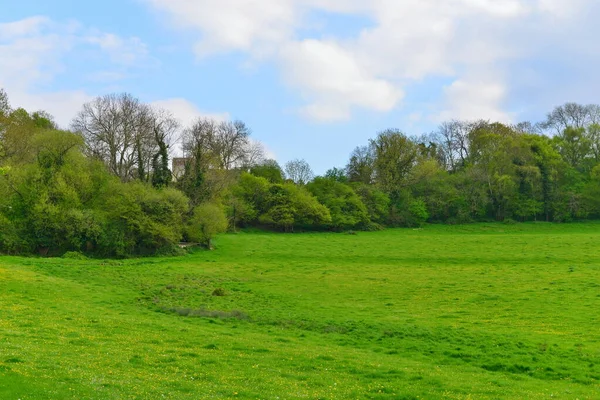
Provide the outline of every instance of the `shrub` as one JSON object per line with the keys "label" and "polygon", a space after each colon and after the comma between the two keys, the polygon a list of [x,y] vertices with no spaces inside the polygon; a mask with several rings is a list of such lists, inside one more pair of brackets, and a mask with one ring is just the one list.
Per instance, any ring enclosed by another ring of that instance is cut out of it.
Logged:
{"label": "shrub", "polygon": [[193,212],[193,215],[189,222],[187,229],[187,233],[188,239],[201,243],[208,248],[212,248],[212,238],[217,234],[225,232],[227,230],[228,224],[227,218],[223,209],[218,205],[211,203],[205,203],[196,207]]}

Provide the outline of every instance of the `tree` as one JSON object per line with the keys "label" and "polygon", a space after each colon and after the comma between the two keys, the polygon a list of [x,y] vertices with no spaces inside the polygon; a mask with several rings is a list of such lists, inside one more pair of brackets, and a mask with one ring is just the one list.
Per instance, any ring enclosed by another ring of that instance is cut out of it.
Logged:
{"label": "tree", "polygon": [[208,249],[212,249],[212,240],[214,236],[227,230],[228,225],[227,218],[223,210],[219,205],[211,203],[203,203],[194,209],[192,218],[190,220],[187,229],[187,235],[189,240],[196,241],[205,245]]}
{"label": "tree", "polygon": [[273,160],[265,160],[258,164],[251,167],[250,172],[254,176],[266,178],[269,182],[274,183],[283,183],[284,177],[284,173],[277,161]]}
{"label": "tree", "polygon": [[[172,180],[172,174],[169,168],[169,156],[168,151],[170,146],[169,144],[178,128],[179,124],[169,112],[162,110],[154,110],[154,115],[151,121],[151,125],[155,143],[157,150],[152,159],[152,185],[157,188],[169,186]],[[139,176],[143,176],[142,172]]]}
{"label": "tree", "polygon": [[266,199],[265,206],[265,212],[259,217],[259,221],[264,224],[273,226],[282,229],[286,232],[292,232],[295,227],[303,227],[314,228],[329,224],[331,221],[331,216],[328,209],[317,201],[318,200],[302,186],[296,185],[292,183],[278,184],[270,185]]}
{"label": "tree", "polygon": [[372,146],[363,146],[361,147],[356,147],[350,155],[350,159],[346,167],[346,174],[350,182],[357,182],[368,185],[373,183],[375,175],[375,165],[374,167],[375,157]]}
{"label": "tree", "polygon": [[0,89],[0,117],[9,114],[11,109],[8,96],[5,90],[1,88]]}
{"label": "tree", "polygon": [[347,183],[348,179],[346,175],[346,171],[343,169],[338,168],[334,167],[334,168],[327,170],[325,174],[325,178],[333,180],[342,183]]}
{"label": "tree", "polygon": [[309,164],[305,160],[301,159],[296,159],[290,161],[286,163],[285,167],[285,171],[288,179],[292,180],[296,184],[303,185],[309,182],[314,176],[314,174]]}
{"label": "tree", "polygon": [[147,181],[150,175],[150,171],[155,154],[159,152],[156,133],[160,131],[160,140],[165,144],[174,124],[172,117],[163,112],[157,112],[128,93],[105,95],[85,104],[72,123],[72,129],[81,133],[84,138],[88,155],[103,161],[111,172],[125,182],[135,179]]}
{"label": "tree", "polygon": [[559,135],[555,136],[553,141],[563,158],[571,167],[582,171],[586,168],[585,161],[590,154],[592,149],[592,142],[586,135],[586,130],[582,127],[577,128],[569,126]]}
{"label": "tree", "polygon": [[381,187],[390,192],[399,189],[405,185],[407,175],[414,166],[417,159],[417,146],[408,137],[398,130],[386,130],[370,141],[375,156],[374,167],[377,184]]}
{"label": "tree", "polygon": [[30,114],[24,108],[19,108],[14,110],[8,110],[7,114],[0,115],[0,161],[16,165],[32,162],[35,155],[31,147],[32,138],[37,134],[46,130],[55,130],[57,125],[53,122],[53,118],[47,112],[40,111]]}
{"label": "tree", "polygon": [[369,222],[369,218],[367,209],[361,199],[351,187],[334,179],[318,177],[308,184],[307,188],[318,200],[322,204],[328,208],[331,215],[331,222],[330,227],[336,230],[350,229],[358,227],[365,227]]}
{"label": "tree", "polygon": [[214,136],[211,137],[209,143],[210,148],[214,155],[219,168],[227,170],[244,165],[249,161],[250,152],[248,151],[251,144],[249,138],[251,133],[249,128],[241,121],[235,121],[233,122],[223,122],[217,125]]}
{"label": "tree", "polygon": [[547,116],[546,120],[542,123],[542,127],[547,130],[550,130],[557,134],[561,134],[566,128],[573,128],[577,129],[582,128],[586,128],[591,124],[596,123],[600,123],[600,106],[591,104],[589,105],[583,105],[575,103],[568,103],[557,107],[551,112]]}
{"label": "tree", "polygon": [[360,197],[363,203],[366,206],[370,221],[381,226],[386,223],[389,215],[390,207],[390,197],[384,192],[371,185],[360,184],[355,190]]}
{"label": "tree", "polygon": [[590,152],[593,159],[596,164],[600,163],[600,124],[595,123],[588,126],[586,130],[586,137],[589,142],[590,146]]}

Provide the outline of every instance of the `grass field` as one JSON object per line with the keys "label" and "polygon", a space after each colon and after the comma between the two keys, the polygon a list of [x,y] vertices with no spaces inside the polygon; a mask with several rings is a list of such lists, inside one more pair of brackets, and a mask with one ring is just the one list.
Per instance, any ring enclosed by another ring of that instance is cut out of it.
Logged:
{"label": "grass field", "polygon": [[243,233],[218,237],[215,252],[198,251],[183,257],[110,261],[0,257],[0,399],[297,399],[600,399],[600,223],[563,225],[535,224],[504,225],[430,226],[420,230],[393,230],[353,235]]}

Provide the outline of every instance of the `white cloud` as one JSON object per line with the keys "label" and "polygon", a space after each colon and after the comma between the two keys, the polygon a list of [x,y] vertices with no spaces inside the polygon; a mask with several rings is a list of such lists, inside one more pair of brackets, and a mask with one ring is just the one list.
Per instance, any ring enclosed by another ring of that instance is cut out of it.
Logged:
{"label": "white cloud", "polygon": [[466,80],[460,79],[455,81],[450,85],[444,88],[445,103],[446,108],[435,118],[439,122],[452,119],[467,120],[487,119],[494,121],[509,123],[513,121],[513,116],[503,111],[502,103],[505,101],[507,93],[506,87],[496,80]]}
{"label": "white cloud", "polygon": [[92,35],[87,36],[84,40],[93,45],[97,45],[107,54],[108,54],[113,63],[127,65],[134,65],[148,57],[148,52],[147,47],[138,37],[124,38],[114,34],[98,32]]}
{"label": "white cloud", "polygon": [[229,113],[210,113],[202,111],[195,105],[187,100],[182,98],[173,98],[162,100],[154,101],[150,103],[152,106],[166,110],[172,113],[175,118],[179,120],[183,127],[189,126],[197,119],[201,117],[209,118],[218,121],[225,121],[230,119]]}
{"label": "white cloud", "polygon": [[345,119],[349,118],[351,109],[356,106],[379,111],[390,111],[402,96],[402,92],[385,80],[375,78],[361,66],[353,54],[336,43],[314,40],[306,40],[301,42],[292,42],[282,50],[281,55],[283,73],[289,84],[298,88],[307,97],[312,99],[314,103],[305,107],[303,111],[306,115],[314,119],[328,121]]}
{"label": "white cloud", "polygon": [[[199,33],[195,50],[198,55],[207,56],[216,52],[244,52],[252,59],[269,59],[281,65],[283,78],[287,84],[300,92],[307,103],[302,112],[309,117],[324,120],[347,119],[356,108],[386,112],[397,106],[407,85],[430,78],[446,77],[456,82],[442,92],[438,101],[447,101],[451,98],[459,99],[460,103],[449,108],[462,114],[487,113],[480,118],[494,118],[508,115],[502,100],[510,95],[511,65],[531,58],[550,43],[552,50],[569,47],[570,32],[579,27],[578,20],[595,2],[591,0],[386,0],[213,0],[142,0],[169,17],[173,24]],[[355,33],[350,39],[337,37],[335,32],[311,29],[311,16],[322,12],[359,15],[371,21],[368,26],[354,27]],[[489,69],[501,70],[499,74],[489,75],[483,80],[478,72]],[[579,53],[586,58],[583,48]]]}
{"label": "white cloud", "polygon": [[50,20],[46,17],[42,16],[34,16],[18,21],[0,24],[0,40],[9,40],[16,37],[20,37],[38,33],[44,26],[49,24]]}
{"label": "white cloud", "polygon": [[263,0],[259,2],[253,1],[225,0],[144,0],[160,11],[165,11],[170,14],[173,24],[180,28],[190,28],[199,30],[203,38],[197,42],[196,51],[198,55],[205,55],[233,50],[252,51],[264,51],[261,46],[270,47],[284,42],[290,38],[296,25],[295,0]]}

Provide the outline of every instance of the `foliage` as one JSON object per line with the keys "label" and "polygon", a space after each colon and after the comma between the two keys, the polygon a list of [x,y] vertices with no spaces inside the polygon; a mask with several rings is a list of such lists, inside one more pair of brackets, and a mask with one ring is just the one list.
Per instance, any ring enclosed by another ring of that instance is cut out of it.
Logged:
{"label": "foliage", "polygon": [[38,252],[44,255],[59,255],[68,251],[80,251],[102,255],[123,257],[134,254],[149,254],[173,246],[180,240],[183,217],[188,208],[188,202],[184,195],[172,189],[156,190],[141,182],[125,184],[115,179],[98,163],[83,156],[81,152],[81,137],[70,133],[58,131],[44,131],[32,137],[30,148],[36,162],[8,170],[0,179],[0,213],[6,229],[0,244],[0,252]]}
{"label": "foliage", "polygon": [[210,203],[205,203],[194,208],[192,217],[188,223],[186,231],[188,239],[192,241],[201,243],[211,250],[212,247],[212,240],[214,236],[227,230],[228,222],[226,215],[221,206]]}
{"label": "foliage", "polygon": [[306,188],[317,198],[317,200],[328,208],[331,216],[331,227],[335,230],[345,230],[367,225],[369,221],[369,215],[366,207],[360,198],[350,186],[330,178],[322,178],[315,178]]}
{"label": "foliage", "polygon": [[264,213],[259,217],[259,221],[264,224],[279,228],[287,232],[293,231],[295,227],[308,228],[317,228],[321,226],[329,224],[332,220],[329,210],[324,205],[320,204],[314,196],[303,187],[290,183],[271,185],[266,198],[266,208]]}
{"label": "foliage", "polygon": [[254,166],[250,169],[250,173],[255,176],[260,177],[267,179],[271,183],[278,184],[283,183],[284,179],[284,173],[282,169],[279,165],[275,160],[266,160],[260,164]]}

